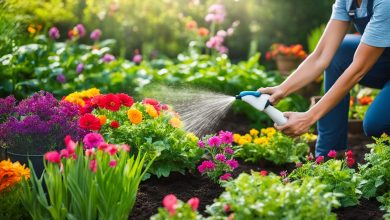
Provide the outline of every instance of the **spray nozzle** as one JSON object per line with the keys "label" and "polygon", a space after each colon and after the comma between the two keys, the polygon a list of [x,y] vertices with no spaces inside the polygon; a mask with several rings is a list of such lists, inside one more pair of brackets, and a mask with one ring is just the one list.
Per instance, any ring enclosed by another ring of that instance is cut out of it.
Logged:
{"label": "spray nozzle", "polygon": [[241,99],[246,96],[247,96],[251,95],[249,96],[260,97],[261,95],[262,94],[258,91],[243,91],[241,92],[237,95],[234,97],[237,99]]}

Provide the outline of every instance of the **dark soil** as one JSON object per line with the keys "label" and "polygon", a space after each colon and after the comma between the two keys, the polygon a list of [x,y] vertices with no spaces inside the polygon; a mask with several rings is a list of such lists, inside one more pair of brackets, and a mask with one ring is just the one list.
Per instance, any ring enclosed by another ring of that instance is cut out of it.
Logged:
{"label": "dark soil", "polygon": [[[154,177],[141,184],[139,192],[137,196],[137,202],[129,219],[140,220],[148,219],[157,212],[157,208],[162,206],[162,200],[166,194],[174,194],[181,200],[186,201],[192,197],[197,197],[201,200],[199,209],[202,214],[205,214],[205,206],[213,203],[213,200],[219,196],[223,192],[223,188],[208,179],[197,174],[189,174],[183,175],[174,173],[167,178],[158,179]],[[380,204],[375,200],[362,200],[359,205],[351,207],[337,209],[333,211],[338,215],[338,219],[350,220],[370,220],[381,219],[384,214],[379,208]],[[290,164],[278,166],[266,161],[257,164],[240,162],[240,165],[233,174],[234,177],[240,173],[245,172],[265,170],[276,173],[285,170],[290,171],[294,169],[294,165]],[[365,145],[373,142],[372,140],[360,135],[349,136],[349,145],[355,155],[357,162],[361,163],[364,162],[364,154],[370,151]],[[237,129],[245,131],[242,127]]]}

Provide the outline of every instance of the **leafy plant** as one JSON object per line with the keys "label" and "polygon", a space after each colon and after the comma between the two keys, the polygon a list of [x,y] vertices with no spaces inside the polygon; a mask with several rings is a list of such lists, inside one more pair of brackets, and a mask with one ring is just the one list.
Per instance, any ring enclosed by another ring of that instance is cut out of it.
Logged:
{"label": "leafy plant", "polygon": [[390,192],[385,193],[383,196],[379,196],[378,198],[378,202],[379,201],[382,203],[381,210],[383,210],[387,212],[384,216],[384,219],[388,220],[389,218],[390,220]]}
{"label": "leafy plant", "polygon": [[274,128],[270,127],[271,128],[261,129],[261,132],[255,129],[250,130],[249,134],[242,135],[238,134],[234,134],[234,142],[239,145],[235,147],[237,149],[236,156],[242,158],[246,161],[256,162],[265,159],[273,162],[277,164],[296,162],[306,154],[308,153],[309,147],[307,143],[307,138],[317,138],[315,136],[308,134],[301,138],[291,138],[285,135],[280,132],[277,132]]}
{"label": "leafy plant", "polygon": [[[103,139],[98,147],[85,149],[85,154],[82,146],[75,143],[68,136],[66,139],[66,149],[61,150],[61,153],[54,151],[45,154],[45,159],[49,161],[45,163],[45,171],[39,179],[33,170],[30,182],[23,180],[23,196],[22,200],[24,205],[34,219],[127,219],[134,205],[139,184],[147,170],[154,160],[152,160],[144,167],[145,156],[141,157],[140,154],[130,157],[128,146],[119,146],[105,143]],[[43,183],[47,188],[47,194],[46,196]]]}
{"label": "leafy plant", "polygon": [[318,27],[312,30],[309,35],[308,38],[308,48],[310,53],[314,52],[315,49],[327,25],[323,24]]}
{"label": "leafy plant", "polygon": [[375,98],[379,91],[368,88],[362,88],[359,86],[355,86],[351,93],[350,102],[349,119],[354,119],[363,120],[366,112]]}
{"label": "leafy plant", "polygon": [[336,219],[335,214],[331,213],[332,207],[337,207],[338,203],[336,197],[331,192],[323,193],[326,186],[315,179],[305,180],[300,183],[296,182],[288,183],[284,184],[279,177],[274,175],[264,176],[257,172],[252,172],[251,175],[244,173],[240,174],[234,181],[224,182],[225,191],[215,201],[215,203],[207,207],[207,211],[211,216],[207,219],[224,219],[228,216],[232,219],[326,219]]}
{"label": "leafy plant", "polygon": [[[308,179],[317,179],[321,184],[325,185],[324,192],[331,192],[341,196],[337,197],[342,207],[352,206],[358,204],[358,201],[361,195],[361,192],[358,188],[360,181],[359,175],[355,171],[355,170],[348,167],[353,166],[354,160],[352,157],[350,150],[345,160],[341,160],[331,159],[323,163],[324,157],[320,156],[314,161],[312,161],[312,157],[308,156],[307,162],[303,165],[299,164],[299,167],[292,171],[292,173],[287,177],[292,181],[302,181]],[[334,151],[330,151],[335,154],[330,153],[328,154],[332,158],[336,156]]]}
{"label": "leafy plant", "polygon": [[200,214],[199,215],[197,210],[199,205],[199,199],[195,197],[190,199],[185,203],[182,201],[177,199],[174,195],[171,194],[164,197],[163,202],[164,208],[158,208],[158,213],[151,217],[151,220],[179,220],[183,219],[194,220],[203,219],[203,218]]}

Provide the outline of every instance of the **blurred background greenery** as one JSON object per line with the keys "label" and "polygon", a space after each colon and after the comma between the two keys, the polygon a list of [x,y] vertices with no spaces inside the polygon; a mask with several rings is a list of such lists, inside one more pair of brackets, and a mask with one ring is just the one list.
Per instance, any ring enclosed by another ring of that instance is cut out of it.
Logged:
{"label": "blurred background greenery", "polygon": [[[102,30],[103,38],[112,38],[118,40],[112,53],[131,58],[135,49],[140,49],[145,58],[155,56],[174,58],[180,53],[187,49],[189,41],[193,38],[186,28],[186,23],[193,18],[200,26],[204,26],[208,28],[208,24],[204,20],[209,6],[215,3],[219,3],[225,6],[227,14],[225,21],[221,24],[221,28],[228,28],[235,20],[240,22],[234,33],[226,42],[229,52],[229,56],[233,61],[246,59],[258,51],[265,52],[273,42],[280,42],[286,44],[301,43],[307,48],[307,38],[311,30],[326,22],[330,16],[333,0],[298,0],[294,1],[278,0],[152,0],[26,0],[0,0],[1,7],[0,18],[0,51],[3,55],[5,50],[10,50],[9,40],[21,37],[16,40],[27,40],[16,33],[25,32],[32,25],[39,31],[46,32],[50,26],[57,26],[62,31],[61,39],[67,38],[65,31],[73,27],[77,22],[85,25],[88,32],[98,28]],[[81,39],[81,43],[88,43],[88,38]]]}

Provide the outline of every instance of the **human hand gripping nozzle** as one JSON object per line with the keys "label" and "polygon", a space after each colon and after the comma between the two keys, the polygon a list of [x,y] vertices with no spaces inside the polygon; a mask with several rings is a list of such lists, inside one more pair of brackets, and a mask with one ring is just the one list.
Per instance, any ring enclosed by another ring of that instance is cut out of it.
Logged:
{"label": "human hand gripping nozzle", "polygon": [[270,95],[266,94],[262,94],[258,91],[244,91],[237,95],[236,94],[236,99],[239,99],[244,101],[251,105],[258,110],[261,111],[265,112],[278,126],[283,125],[287,123],[288,119],[284,116],[282,112],[277,109],[273,106],[272,105],[269,100]]}

